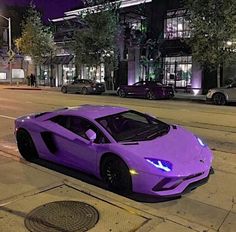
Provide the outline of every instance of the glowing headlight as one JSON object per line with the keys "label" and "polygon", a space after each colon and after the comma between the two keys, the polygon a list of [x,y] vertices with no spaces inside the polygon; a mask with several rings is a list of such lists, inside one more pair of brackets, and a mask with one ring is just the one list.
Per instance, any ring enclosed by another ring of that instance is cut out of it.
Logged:
{"label": "glowing headlight", "polygon": [[156,159],[150,158],[145,158],[146,161],[154,166],[159,169],[166,172],[170,172],[172,169],[172,164],[170,162],[163,160]]}
{"label": "glowing headlight", "polygon": [[199,143],[202,147],[205,147],[207,145],[198,137],[196,137]]}

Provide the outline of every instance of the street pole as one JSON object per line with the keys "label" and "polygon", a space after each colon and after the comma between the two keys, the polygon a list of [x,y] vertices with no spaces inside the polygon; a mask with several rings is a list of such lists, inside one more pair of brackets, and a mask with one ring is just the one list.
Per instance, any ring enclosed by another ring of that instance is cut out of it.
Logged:
{"label": "street pole", "polygon": [[[11,38],[12,37],[11,32],[11,18],[8,18],[8,22],[9,32],[9,50],[11,53],[12,49],[12,45]],[[9,63],[9,69],[10,81],[10,85],[12,85],[12,63],[11,59],[13,58],[10,58]]]}
{"label": "street pole", "polygon": [[12,56],[12,41],[11,43],[12,38],[10,37],[12,37],[11,30],[11,19],[10,17],[8,18],[2,15],[0,15],[0,17],[8,21],[8,42],[9,46],[8,44],[9,54],[8,53],[9,57],[9,69],[10,83],[12,86],[12,60],[11,62]]}

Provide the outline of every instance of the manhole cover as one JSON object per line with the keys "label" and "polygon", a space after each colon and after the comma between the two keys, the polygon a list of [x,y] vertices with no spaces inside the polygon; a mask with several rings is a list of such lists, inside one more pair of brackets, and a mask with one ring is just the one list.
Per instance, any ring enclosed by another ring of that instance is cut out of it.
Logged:
{"label": "manhole cover", "polygon": [[94,207],[83,202],[71,201],[58,201],[56,202],[52,202],[38,207],[33,210],[26,216],[25,221],[25,225],[28,230],[32,232],[83,232],[88,230],[95,226],[98,221],[99,217],[99,213]]}

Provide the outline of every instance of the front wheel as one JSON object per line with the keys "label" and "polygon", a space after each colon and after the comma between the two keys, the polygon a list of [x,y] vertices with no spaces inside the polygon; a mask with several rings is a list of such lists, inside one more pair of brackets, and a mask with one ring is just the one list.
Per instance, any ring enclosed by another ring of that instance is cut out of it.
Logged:
{"label": "front wheel", "polygon": [[214,104],[219,105],[225,105],[226,103],[226,97],[221,93],[217,93],[213,95],[213,100]]}
{"label": "front wheel", "polygon": [[119,96],[124,98],[125,96],[126,98],[126,92],[122,89],[121,88],[118,92],[118,94]]}
{"label": "front wheel", "polygon": [[87,88],[83,88],[82,90],[82,94],[85,95],[89,94],[88,93],[88,89]]}
{"label": "front wheel", "polygon": [[67,94],[67,89],[64,85],[61,90],[61,92],[65,94],[66,92]]}
{"label": "front wheel", "polygon": [[17,132],[16,136],[17,144],[19,151],[21,155],[25,160],[30,161],[34,160],[34,159],[38,158],[38,154],[36,148],[32,139],[30,135],[27,131],[23,129],[19,129]]}
{"label": "front wheel", "polygon": [[132,186],[131,188],[132,182],[131,177],[129,171],[129,169],[123,160],[116,156],[109,156],[104,159],[101,165],[101,174],[103,179],[108,186],[111,190],[120,192],[125,193],[130,193],[132,190]]}

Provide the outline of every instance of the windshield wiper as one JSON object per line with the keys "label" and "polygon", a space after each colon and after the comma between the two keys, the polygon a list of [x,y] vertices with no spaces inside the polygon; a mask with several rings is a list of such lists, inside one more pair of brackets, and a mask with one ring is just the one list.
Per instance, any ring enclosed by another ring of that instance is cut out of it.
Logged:
{"label": "windshield wiper", "polygon": [[[157,127],[151,129],[147,130],[137,133],[134,135],[126,138],[121,141],[139,141],[145,139],[149,139],[153,137],[153,136],[158,137],[156,136],[161,136],[168,133],[170,128],[169,126],[166,127],[158,130],[157,128],[159,126],[155,126]],[[155,130],[154,132],[147,136],[146,137],[145,134],[152,132],[154,130]],[[142,135],[143,135],[145,136],[139,136]]]}
{"label": "windshield wiper", "polygon": [[146,137],[149,138],[147,139],[154,137],[162,136],[168,133],[169,131],[169,127],[165,127],[167,128],[164,128],[160,130],[156,131],[150,135]]}

